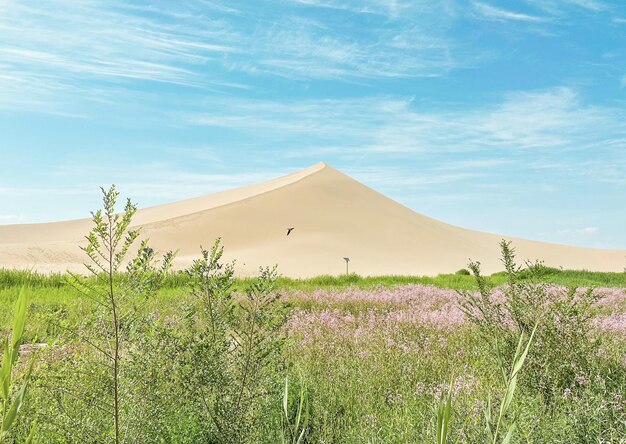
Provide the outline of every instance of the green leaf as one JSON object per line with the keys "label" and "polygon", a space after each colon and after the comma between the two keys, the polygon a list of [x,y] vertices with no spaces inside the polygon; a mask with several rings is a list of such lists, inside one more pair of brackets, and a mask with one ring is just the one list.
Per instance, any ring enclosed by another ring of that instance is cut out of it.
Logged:
{"label": "green leaf", "polygon": [[516,422],[513,422],[509,427],[507,433],[504,438],[502,442],[502,444],[509,444],[512,438],[516,428]]}
{"label": "green leaf", "polygon": [[[26,288],[22,287],[16,303],[14,315],[13,326],[12,338],[11,343],[11,348],[16,349],[16,347],[19,347],[23,333],[26,317],[27,301],[25,289]],[[15,359],[15,355],[13,358]]]}
{"label": "green leaf", "polygon": [[283,411],[286,418],[288,419],[288,377],[286,377],[285,380],[285,384],[283,396]]}
{"label": "green leaf", "polygon": [[[519,357],[516,361],[513,370],[513,375],[517,374],[523,365],[528,353],[536,331],[539,324],[535,324],[529,339],[526,345],[524,352]],[[521,343],[522,337],[520,337],[520,345]]]}
{"label": "green leaf", "polygon": [[2,425],[1,432],[7,432],[11,427],[16,418],[18,413],[22,406],[25,394],[28,380],[26,381],[18,392],[10,406],[3,420]]}
{"label": "green leaf", "polygon": [[452,407],[452,380],[446,396],[442,393],[438,404],[436,426],[436,440],[437,444],[445,444],[447,440]]}
{"label": "green leaf", "polygon": [[11,404],[2,421],[2,424],[0,429],[0,433],[4,433],[8,431],[11,427],[17,416],[23,404],[26,392],[31,375],[34,364],[34,356],[31,360],[28,370],[24,378],[24,381],[22,386],[15,396]]}
{"label": "green leaf", "polygon": [[13,350],[9,347],[8,340],[5,338],[4,343],[3,360],[1,369],[0,370],[0,395],[4,401],[7,401],[8,399],[11,380],[12,367],[13,363],[12,354]]}
{"label": "green leaf", "polygon": [[32,444],[33,442],[33,440],[37,430],[37,424],[36,419],[31,426],[31,428],[28,436],[24,444]]}
{"label": "green leaf", "polygon": [[492,418],[491,410],[492,411],[491,395],[489,393],[488,397],[487,404],[484,411],[484,414],[486,422],[486,426],[485,430],[488,438],[488,441],[491,442],[493,441],[493,432],[491,428]]}
{"label": "green leaf", "polygon": [[509,381],[501,409],[502,415],[507,412],[513,399],[515,393],[517,381],[517,376],[515,376]]}

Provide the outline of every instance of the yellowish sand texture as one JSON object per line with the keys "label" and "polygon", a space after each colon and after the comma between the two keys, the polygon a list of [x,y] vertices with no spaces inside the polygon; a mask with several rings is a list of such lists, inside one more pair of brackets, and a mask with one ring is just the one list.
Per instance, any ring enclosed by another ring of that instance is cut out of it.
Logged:
{"label": "yellowish sand texture", "polygon": [[[183,268],[198,256],[200,246],[209,247],[218,236],[222,238],[227,258],[236,259],[236,270],[241,276],[256,273],[259,266],[278,264],[280,273],[292,277],[308,277],[323,274],[339,274],[345,271],[344,257],[350,257],[350,271],[363,275],[417,274],[428,275],[453,272],[466,266],[468,259],[479,260],[484,271],[489,273],[501,270],[498,245],[503,236],[463,229],[426,217],[382,195],[323,163],[319,163],[305,170],[260,184],[159,206],[139,210],[134,220],[134,226],[141,226],[152,247],[159,251],[178,250],[175,268]],[[0,226],[0,267],[33,269],[41,272],[62,271],[82,271],[85,257],[79,247],[92,225],[89,219],[72,221]],[[540,259],[550,266],[597,271],[621,271],[624,266],[626,251],[582,248],[504,237],[513,241],[520,261]],[[289,226],[295,229],[287,236]]]}

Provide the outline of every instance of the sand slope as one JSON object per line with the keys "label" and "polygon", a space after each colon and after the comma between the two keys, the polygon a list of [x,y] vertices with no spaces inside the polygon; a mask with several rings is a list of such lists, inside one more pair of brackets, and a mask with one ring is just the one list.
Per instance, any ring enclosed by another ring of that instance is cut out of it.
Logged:
{"label": "sand slope", "polygon": [[[282,275],[304,277],[322,274],[339,274],[345,271],[344,255],[350,257],[350,270],[363,275],[402,274],[434,274],[454,271],[467,265],[468,258],[480,260],[484,270],[489,273],[500,270],[498,243],[502,236],[467,230],[440,222],[417,213],[391,200],[325,164],[320,163],[303,171],[260,184],[169,204],[140,210],[135,217],[134,225],[142,227],[152,246],[160,251],[179,249],[176,267],[185,267],[198,255],[200,244],[208,248],[218,236],[222,238],[228,258],[237,258],[237,272],[243,275],[254,273],[260,265],[278,264]],[[78,246],[92,224],[86,219],[65,222],[0,226],[0,267],[34,269],[45,272],[49,271],[80,270],[84,257]],[[626,264],[626,251],[589,249],[508,238],[513,241],[520,259],[542,259],[548,265],[574,269],[585,269],[603,271],[621,271]],[[286,227],[296,227],[291,235],[286,237]]]}

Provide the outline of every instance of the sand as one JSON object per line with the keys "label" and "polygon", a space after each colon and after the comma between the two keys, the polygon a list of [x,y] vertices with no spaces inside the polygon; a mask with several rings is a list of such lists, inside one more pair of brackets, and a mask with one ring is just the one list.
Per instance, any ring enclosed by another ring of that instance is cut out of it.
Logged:
{"label": "sand", "polygon": [[[183,269],[199,256],[200,246],[210,247],[216,237],[222,237],[227,259],[236,259],[236,270],[239,275],[254,275],[259,266],[278,264],[280,274],[293,277],[308,277],[323,274],[340,274],[345,272],[344,257],[350,257],[350,271],[363,275],[431,275],[453,272],[466,266],[469,258],[480,261],[484,272],[491,273],[502,269],[499,259],[499,241],[503,238],[513,241],[519,261],[540,259],[550,266],[598,271],[622,271],[626,263],[626,251],[593,249],[538,242],[479,232],[456,227],[422,215],[386,197],[323,163],[319,163],[305,170],[260,184],[164,205],[139,210],[132,226],[141,226],[152,247],[159,251],[179,250],[175,266]],[[82,271],[85,258],[79,246],[92,225],[89,219],[72,221],[0,226],[0,267],[30,269],[45,272]],[[287,227],[294,227],[293,232],[287,237]]]}

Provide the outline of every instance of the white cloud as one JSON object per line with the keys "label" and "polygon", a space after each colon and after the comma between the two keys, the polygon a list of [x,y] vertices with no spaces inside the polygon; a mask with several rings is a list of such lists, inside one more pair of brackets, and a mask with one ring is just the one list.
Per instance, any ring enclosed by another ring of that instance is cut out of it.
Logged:
{"label": "white cloud", "polygon": [[[252,136],[259,150],[278,144],[292,148],[281,154],[286,158],[304,165],[328,159],[340,160],[345,169],[373,186],[411,190],[437,184],[467,183],[475,187],[493,183],[500,187],[514,186],[507,177],[540,175],[557,187],[561,181],[573,182],[606,183],[619,187],[626,186],[623,172],[626,168],[626,111],[618,108],[590,106],[582,100],[575,88],[563,87],[545,90],[508,93],[497,102],[459,111],[433,111],[410,99],[386,96],[363,99],[339,100],[314,100],[291,102],[215,100],[215,112],[201,112],[175,116],[193,125],[206,125]],[[363,170],[360,165],[385,164],[378,173]],[[420,172],[419,179],[410,170],[418,163]],[[525,190],[530,190],[533,184],[524,184]]]}
{"label": "white cloud", "polygon": [[605,9],[608,7],[604,3],[596,0],[560,0],[564,3],[574,5],[582,8],[594,11],[600,11]]}
{"label": "white cloud", "polygon": [[351,151],[355,153],[406,154],[425,152],[471,152],[523,150],[575,150],[605,144],[618,148],[625,142],[622,138],[624,131],[624,110],[589,106],[581,103],[575,89],[564,87],[540,91],[507,94],[501,102],[458,112],[435,112],[421,108],[408,99],[386,97],[346,100],[316,100],[292,102],[246,101],[227,100],[214,102],[219,112],[212,113],[202,112],[178,116],[190,124],[229,128],[252,132],[261,138],[308,136],[315,139],[315,146],[325,151],[334,145],[336,151]]}
{"label": "white cloud", "polygon": [[23,216],[15,214],[0,214],[0,224],[12,224],[21,222],[23,220]]}
{"label": "white cloud", "polygon": [[511,11],[495,7],[485,3],[479,2],[473,2],[474,8],[483,16],[489,19],[500,21],[505,21],[509,20],[527,22],[545,22],[549,20],[545,18]]}
{"label": "white cloud", "polygon": [[597,0],[526,0],[526,2],[553,15],[560,16],[571,12],[575,12],[578,10],[583,10],[595,12],[600,12],[609,9],[605,3]]}
{"label": "white cloud", "polygon": [[569,229],[565,229],[557,231],[557,234],[562,235],[575,235],[594,236],[598,235],[600,231],[599,227],[595,226],[591,226],[589,227],[577,228]]}
{"label": "white cloud", "polygon": [[396,19],[402,14],[411,12],[416,7],[424,8],[429,5],[427,1],[413,0],[408,1],[398,0],[365,0],[357,2],[349,2],[333,0],[287,0],[293,3],[307,6],[339,10],[359,14],[376,14],[386,16],[390,18]]}
{"label": "white cloud", "polygon": [[[98,0],[69,1],[53,0],[49,2],[5,2],[0,20],[0,108],[30,109],[69,114],[82,114],[77,102],[95,102],[123,90],[121,96],[127,101],[129,92],[154,88],[160,92],[154,83],[166,83],[185,88],[231,92],[235,89],[249,88],[256,76],[275,76],[294,79],[338,79],[350,82],[381,78],[439,76],[458,68],[472,66],[478,57],[475,51],[461,48],[449,35],[452,19],[448,6],[424,1],[420,2],[372,1],[364,6],[381,15],[357,33],[348,32],[349,26],[361,26],[355,10],[346,9],[351,16],[321,21],[311,19],[296,9],[286,13],[254,4],[241,11],[230,6],[228,2],[189,0],[183,3],[161,3],[157,6],[141,6]],[[241,81],[233,81],[233,72],[240,74]]]}

